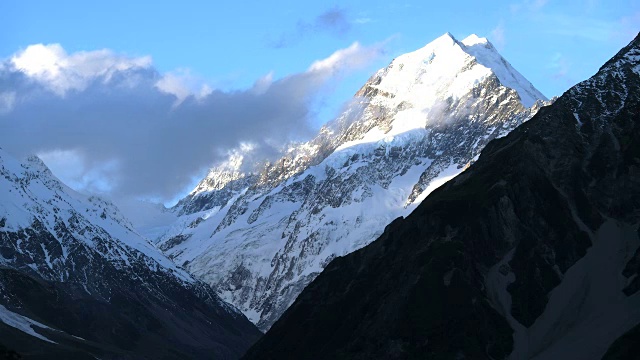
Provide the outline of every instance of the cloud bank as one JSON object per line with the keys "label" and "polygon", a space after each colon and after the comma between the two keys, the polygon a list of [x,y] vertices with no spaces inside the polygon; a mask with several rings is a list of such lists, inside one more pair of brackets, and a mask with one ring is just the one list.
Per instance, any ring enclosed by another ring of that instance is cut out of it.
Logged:
{"label": "cloud bank", "polygon": [[275,80],[272,73],[257,81],[252,88],[228,92],[212,89],[194,80],[184,71],[162,74],[155,70],[149,57],[132,58],[104,50],[67,54],[60,45],[33,45],[0,63],[0,146],[18,156],[35,153],[51,164],[58,164],[60,177],[75,187],[108,192],[116,196],[132,196],[153,197],[165,201],[172,198],[212,165],[225,159],[230,149],[240,148],[244,144],[252,144],[255,153],[277,154],[289,140],[305,138],[310,135],[309,119],[313,112],[309,105],[327,85],[347,72],[359,69],[382,52],[380,45],[368,47],[355,43],[348,48],[339,50],[325,59],[314,62],[306,71]]}

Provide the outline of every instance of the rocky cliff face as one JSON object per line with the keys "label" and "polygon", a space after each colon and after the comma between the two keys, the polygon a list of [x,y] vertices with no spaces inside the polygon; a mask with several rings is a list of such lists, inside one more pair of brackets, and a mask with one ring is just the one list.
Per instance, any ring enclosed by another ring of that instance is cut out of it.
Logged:
{"label": "rocky cliff face", "polygon": [[462,171],[477,158],[481,150],[490,140],[503,136],[532,116],[543,104],[544,97],[502,58],[488,41],[474,36],[459,42],[448,33],[419,50],[398,57],[387,67],[377,72],[358,92],[351,105],[339,118],[323,127],[316,138],[291,150],[287,155],[251,176],[238,176],[221,186],[207,186],[219,180],[208,178],[175,210],[183,215],[174,226],[159,239],[159,246],[171,258],[197,276],[216,287],[224,299],[234,304],[263,329],[267,329],[293,301],[306,285],[333,259],[363,247],[382,233],[385,225],[398,216],[407,215],[434,189]]}
{"label": "rocky cliff face", "polygon": [[221,300],[212,288],[196,279],[175,265],[138,234],[113,204],[96,197],[78,194],[58,181],[38,158],[32,157],[21,163],[0,149],[0,342],[25,356],[56,358],[208,358],[212,356],[229,359],[238,358],[259,335],[259,331],[238,310]]}
{"label": "rocky cliff face", "polygon": [[469,169],[428,196],[407,218],[392,222],[379,239],[361,250],[333,260],[303,292],[265,336],[249,352],[245,359],[354,359],[389,358],[487,359],[634,358],[637,354],[640,296],[638,283],[640,228],[640,35],[601,68],[595,76],[570,89],[552,105],[541,109],[532,119],[505,136],[488,144],[479,158]]}

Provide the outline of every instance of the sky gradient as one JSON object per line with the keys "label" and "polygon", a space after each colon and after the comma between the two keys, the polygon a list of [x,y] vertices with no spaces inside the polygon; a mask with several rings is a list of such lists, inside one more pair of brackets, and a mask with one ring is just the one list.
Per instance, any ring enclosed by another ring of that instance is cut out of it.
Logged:
{"label": "sky gradient", "polygon": [[[45,69],[36,74],[40,89],[25,79],[7,75],[0,82],[0,129],[10,129],[14,139],[0,138],[0,147],[40,153],[58,176],[76,188],[110,192],[118,181],[123,194],[149,196],[166,202],[183,193],[211,165],[242,144],[257,143],[260,151],[276,153],[276,144],[309,136],[322,124],[331,119],[376,69],[386,66],[395,56],[417,49],[448,31],[460,40],[473,33],[489,38],[503,56],[547,97],[559,96],[569,87],[595,73],[600,66],[633,38],[640,28],[640,2],[628,0],[610,1],[562,1],[546,0],[481,2],[473,1],[350,1],[338,3],[247,2],[166,1],[154,3],[115,0],[110,2],[9,0],[0,3],[0,15],[4,28],[0,33],[0,69],[16,66],[16,58]],[[127,151],[144,146],[160,149],[162,141],[175,143],[174,154],[140,157],[133,163],[119,160]],[[97,77],[109,78],[111,86],[119,86],[136,77],[141,79],[128,98],[114,96],[103,84],[93,83]],[[124,154],[109,148],[114,139],[92,137],[98,128],[104,134],[130,132],[145,141],[122,140]],[[176,161],[190,156],[195,159],[183,167],[149,166],[141,164],[150,159]],[[48,56],[63,64],[54,73],[33,62]],[[21,93],[44,99],[36,111],[20,100]],[[129,79],[112,79],[113,74],[99,71],[106,67],[128,70]],[[68,127],[70,136],[47,139],[58,125]],[[169,175],[167,181],[146,192],[144,186],[163,174]],[[149,179],[127,175],[141,167],[148,170]],[[19,125],[14,121],[21,116],[39,120]],[[72,139],[73,134],[88,136],[86,144]],[[191,104],[207,96],[206,107]],[[208,136],[189,136],[198,129]],[[106,111],[115,107],[121,107],[117,115]],[[33,137],[33,141],[23,141],[15,136]],[[180,129],[171,127],[181,120]],[[157,144],[147,138],[157,136]],[[28,48],[35,43],[46,46]]]}

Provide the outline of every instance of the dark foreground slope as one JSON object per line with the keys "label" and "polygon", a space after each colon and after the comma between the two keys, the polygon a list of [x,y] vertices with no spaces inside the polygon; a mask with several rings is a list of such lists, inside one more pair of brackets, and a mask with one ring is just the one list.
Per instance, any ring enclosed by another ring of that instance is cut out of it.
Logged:
{"label": "dark foreground slope", "polygon": [[601,358],[615,341],[613,351],[629,351],[639,339],[632,328],[640,322],[640,259],[638,229],[640,213],[640,36],[603,66],[594,77],[579,84],[506,137],[489,143],[473,167],[431,194],[409,217],[392,222],[378,240],[353,254],[335,259],[304,291],[267,334],[252,347],[244,359],[504,359]]}
{"label": "dark foreground slope", "polygon": [[15,356],[15,351],[25,359],[238,359],[261,334],[240,312],[221,300],[212,288],[197,280],[173,264],[137,233],[113,205],[103,200],[77,193],[60,183],[39,159],[33,157],[24,162],[18,161],[0,149],[0,358]]}

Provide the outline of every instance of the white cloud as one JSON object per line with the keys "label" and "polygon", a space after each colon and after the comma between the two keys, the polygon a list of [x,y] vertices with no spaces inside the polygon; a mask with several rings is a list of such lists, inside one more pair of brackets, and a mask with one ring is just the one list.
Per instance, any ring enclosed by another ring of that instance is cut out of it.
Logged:
{"label": "white cloud", "polygon": [[191,74],[190,70],[186,69],[180,69],[175,71],[166,73],[156,82],[155,86],[161,91],[176,96],[176,101],[174,107],[180,105],[188,96],[193,96],[197,99],[201,99],[212,93],[213,89],[197,77]]}
{"label": "white cloud", "polygon": [[273,71],[269,72],[269,73],[255,81],[255,82],[252,88],[252,91],[257,94],[262,94],[270,87],[274,80],[274,75]]}
{"label": "white cloud", "polygon": [[229,150],[249,144],[254,147],[253,153],[276,157],[282,147],[291,140],[300,140],[311,135],[310,125],[314,111],[310,107],[332,82],[339,80],[341,74],[361,68],[383,51],[381,44],[370,47],[354,44],[312,64],[307,71],[277,79],[271,74],[259,79],[251,89],[226,92],[210,88],[185,69],[161,75],[153,68],[149,57],[131,58],[105,50],[67,54],[60,45],[33,45],[0,64],[0,88],[11,88],[12,92],[0,94],[0,133],[0,146],[18,156],[34,153],[42,155],[63,179],[82,188],[111,192],[115,195],[153,197],[165,200],[173,197],[212,164],[226,159]]}
{"label": "white cloud", "polygon": [[332,76],[340,71],[357,69],[361,68],[382,53],[382,48],[380,45],[371,47],[363,47],[357,42],[355,42],[347,48],[338,50],[328,57],[324,59],[316,61],[309,67],[308,72],[313,73],[322,74],[326,76]]}
{"label": "white cloud", "polygon": [[71,55],[67,54],[60,44],[53,44],[47,45],[37,44],[29,46],[24,50],[11,57],[10,64],[17,70],[46,86],[51,90],[60,95],[64,95],[68,90],[84,90],[92,80],[100,77],[105,81],[109,81],[114,73],[136,68],[148,68],[151,64],[151,57],[130,58],[115,55],[110,51],[106,49],[88,52],[79,52]]}
{"label": "white cloud", "polygon": [[28,75],[34,77],[41,77],[46,79],[50,79],[59,76],[59,61],[67,56],[62,48],[59,44],[54,44],[46,46],[41,44],[32,45],[22,52],[12,57],[11,62],[17,69],[22,71]]}
{"label": "white cloud", "polygon": [[161,79],[156,82],[155,86],[160,90],[168,94],[174,95],[177,99],[177,103],[180,103],[193,92],[186,86],[182,78],[178,75],[171,73],[166,73]]}

